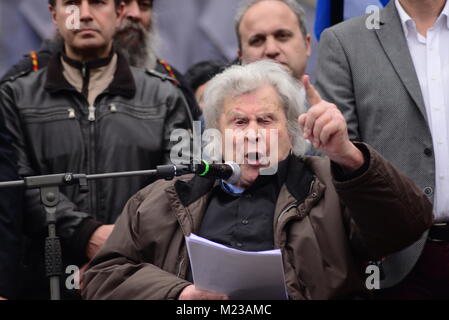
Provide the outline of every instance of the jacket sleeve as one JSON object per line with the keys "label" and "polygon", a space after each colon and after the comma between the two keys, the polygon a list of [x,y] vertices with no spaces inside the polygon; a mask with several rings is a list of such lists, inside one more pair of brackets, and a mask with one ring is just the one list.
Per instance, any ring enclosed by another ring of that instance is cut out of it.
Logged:
{"label": "jacket sleeve", "polygon": [[[61,42],[49,39],[43,40],[43,42],[41,47],[37,53],[38,63],[38,69],[44,68],[48,63],[51,57],[61,49],[62,44]],[[23,58],[14,65],[4,74],[0,80],[0,83],[7,80],[20,74],[29,72],[33,70],[33,66],[32,59],[30,54],[25,54]]]}
{"label": "jacket sleeve", "polygon": [[23,72],[28,72],[32,70],[32,60],[30,56],[29,55],[25,55],[18,63],[14,65],[4,74],[0,80],[0,83],[6,81],[11,78],[20,74]]}
{"label": "jacket sleeve", "polygon": [[[167,97],[167,112],[164,129],[164,156],[163,163],[168,164],[174,161],[173,155],[177,154],[182,149],[183,161],[184,162],[190,163],[190,147],[192,139],[193,118],[190,107],[188,106],[187,101],[181,90],[170,83],[166,83],[170,88],[170,93]],[[183,138],[179,142],[178,140],[179,136]]]}
{"label": "jacket sleeve", "polygon": [[[75,262],[80,264],[87,262],[86,252],[86,248],[91,235],[101,224],[93,219],[88,213],[78,211],[76,205],[70,201],[63,193],[60,193],[60,201],[57,208],[57,234],[62,239],[63,250],[68,250],[71,256],[75,258]],[[15,103],[15,99],[14,90],[8,81],[0,87],[0,110],[5,120],[7,132],[11,135],[13,148],[17,158],[18,170],[19,176],[23,177],[39,175],[39,170],[35,169],[33,165],[33,158],[29,151],[31,146],[27,145],[27,140],[22,127],[20,115]],[[30,189],[25,191],[24,225],[24,231],[27,236],[32,237],[45,235],[47,231],[46,216],[45,211],[40,201],[40,193],[38,189]]]}
{"label": "jacket sleeve", "polygon": [[142,238],[139,232],[139,207],[143,200],[137,194],[129,200],[115,225],[114,230],[101,250],[89,264],[89,268],[84,276],[84,285],[82,289],[82,295],[84,299],[92,299],[97,300],[109,299],[118,300],[122,299],[131,300],[173,300],[177,298],[183,289],[191,283],[159,268],[158,266],[145,262],[141,254],[144,250],[139,242]]}
{"label": "jacket sleeve", "polygon": [[[192,116],[194,120],[199,120],[202,113],[196,101],[194,94],[191,89],[184,75],[180,73],[177,69],[172,66],[170,67],[174,74],[175,78],[178,83],[177,87],[181,90],[184,97],[190,109]],[[166,67],[158,59],[156,65],[155,70],[164,74],[168,74]]]}
{"label": "jacket sleeve", "polygon": [[412,180],[400,173],[396,168],[373,149],[365,144],[355,143],[368,157],[369,164],[367,170],[358,176],[346,181],[335,181],[335,170],[333,170],[335,187],[345,208],[345,213],[351,244],[361,258],[369,260],[377,260],[387,255],[398,251],[410,245],[419,239],[422,235],[433,223],[432,206],[428,199],[415,184]]}
{"label": "jacket sleeve", "polygon": [[[16,297],[19,284],[19,279],[18,275],[22,233],[21,227],[22,223],[22,212],[23,190],[19,188],[10,188],[8,189],[0,189],[0,286],[0,297],[11,299]],[[3,117],[0,116],[0,181],[10,181],[19,179],[13,150],[11,145],[11,141],[7,134],[4,125]]]}
{"label": "jacket sleeve", "polygon": [[354,90],[351,72],[345,51],[336,35],[334,31],[327,29],[322,34],[320,39],[317,66],[317,74],[316,87],[323,99],[335,104],[341,111],[347,122],[349,137],[352,140],[358,141],[362,140],[360,136],[356,106],[356,102],[354,94]]}

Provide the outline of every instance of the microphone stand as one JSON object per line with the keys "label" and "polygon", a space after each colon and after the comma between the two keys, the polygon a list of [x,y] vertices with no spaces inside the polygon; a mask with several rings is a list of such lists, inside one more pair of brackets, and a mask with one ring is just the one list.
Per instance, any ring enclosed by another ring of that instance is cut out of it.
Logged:
{"label": "microphone stand", "polygon": [[161,165],[152,170],[134,171],[85,175],[87,174],[77,174],[67,173],[26,177],[22,180],[4,182],[0,182],[0,188],[21,187],[28,189],[40,189],[40,194],[41,202],[45,209],[48,228],[48,236],[45,240],[45,263],[46,275],[49,279],[50,283],[50,292],[51,300],[60,300],[60,277],[62,274],[62,268],[61,247],[59,238],[56,233],[56,219],[57,207],[60,196],[59,187],[63,186],[78,185],[82,194],[88,192],[88,185],[87,181],[100,179],[130,177],[135,176],[151,176],[160,179],[170,180],[177,176],[195,172],[193,165]]}

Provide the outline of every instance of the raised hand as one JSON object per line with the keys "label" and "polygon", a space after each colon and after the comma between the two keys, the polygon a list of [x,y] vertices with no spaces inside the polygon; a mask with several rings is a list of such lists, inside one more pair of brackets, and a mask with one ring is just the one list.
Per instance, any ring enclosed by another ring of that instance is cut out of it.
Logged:
{"label": "raised hand", "polygon": [[320,150],[324,153],[333,161],[348,170],[353,171],[361,167],[364,161],[363,155],[359,149],[349,140],[346,121],[336,105],[323,100],[320,95],[310,82],[309,76],[303,76],[302,80],[306,91],[307,98],[311,106],[309,110],[298,118],[299,125],[303,132],[304,138],[310,140],[314,147]]}

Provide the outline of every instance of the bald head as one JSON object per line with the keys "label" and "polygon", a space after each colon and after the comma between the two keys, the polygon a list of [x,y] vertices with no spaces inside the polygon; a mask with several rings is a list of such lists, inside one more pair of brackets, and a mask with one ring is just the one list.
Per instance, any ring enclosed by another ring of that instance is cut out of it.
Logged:
{"label": "bald head", "polygon": [[304,14],[302,9],[294,0],[252,0],[244,4],[238,12],[236,19],[236,29],[239,40],[239,56],[244,64],[264,59],[271,59],[288,67],[294,76],[298,79],[304,74],[308,58],[311,52],[310,41],[310,35],[307,34],[304,24]]}

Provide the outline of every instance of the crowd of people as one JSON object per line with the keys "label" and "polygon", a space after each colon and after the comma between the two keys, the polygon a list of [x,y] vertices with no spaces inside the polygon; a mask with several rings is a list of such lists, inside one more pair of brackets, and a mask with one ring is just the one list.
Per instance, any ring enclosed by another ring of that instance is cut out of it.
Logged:
{"label": "crowd of people", "polygon": [[[0,79],[0,182],[67,172],[90,174],[145,170],[172,163],[173,132],[183,130],[191,135],[198,120],[203,130],[213,129],[225,138],[227,132],[245,133],[241,146],[234,135],[231,148],[219,148],[224,159],[242,158],[238,183],[190,174],[167,181],[143,176],[88,181],[88,193],[76,186],[62,186],[56,213],[56,232],[61,242],[62,267],[77,265],[79,286],[68,288],[61,278],[62,299],[230,299],[224,292],[211,292],[195,287],[184,238],[192,233],[232,248],[248,251],[281,249],[287,295],[291,299],[384,299],[449,298],[449,177],[449,75],[449,2],[445,0],[392,0],[380,13],[379,27],[369,28],[361,16],[329,28],[321,34],[316,84],[304,73],[311,53],[311,35],[306,27],[304,11],[297,0],[243,0],[236,14],[234,27],[239,46],[235,61],[205,61],[194,65],[183,75],[158,55],[154,44],[157,34],[152,17],[153,0],[48,0],[48,4],[56,34],[14,66]],[[38,189],[0,189],[0,299],[49,299],[50,291],[44,258],[47,219]],[[367,290],[365,268],[373,263],[382,273],[378,290]],[[67,23],[71,4],[79,9],[79,28]],[[263,175],[265,169],[276,167],[275,174]]]}

